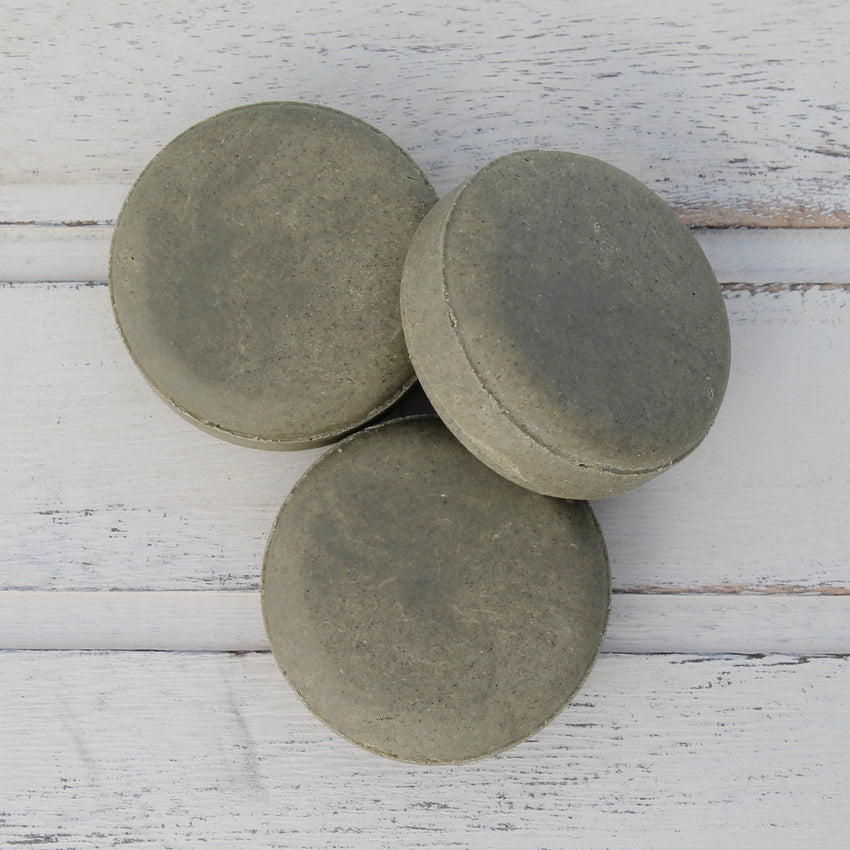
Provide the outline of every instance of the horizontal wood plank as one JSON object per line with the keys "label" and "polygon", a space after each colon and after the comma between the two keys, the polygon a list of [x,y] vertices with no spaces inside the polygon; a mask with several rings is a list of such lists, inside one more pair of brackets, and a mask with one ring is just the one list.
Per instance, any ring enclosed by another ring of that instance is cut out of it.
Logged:
{"label": "horizontal wood plank", "polygon": [[5,81],[0,160],[0,221],[113,221],[132,181],[156,151],[186,127],[228,107],[276,98],[324,103],[362,117],[388,133],[415,156],[442,195],[494,156],[527,148],[571,149],[608,160],[652,186],[692,224],[714,226],[847,227],[850,223],[850,151],[844,131],[850,110],[846,55],[850,8],[845,2],[690,0],[650,10],[638,0],[552,2],[548,0],[505,0],[454,7],[432,0],[417,3],[364,0],[311,4],[267,0],[205,4],[176,0],[165,8],[119,0],[110,4],[68,0],[42,5],[5,3],[0,11],[0,80]]}
{"label": "horizontal wood plank", "polygon": [[[850,283],[850,229],[703,229],[693,231],[721,283],[770,284]],[[0,280],[15,282],[105,282],[108,277],[109,250],[113,227],[104,225],[48,226],[42,225],[0,225]]]}
{"label": "horizontal wood plank", "polygon": [[[230,446],[182,421],[155,396],[133,366],[115,330],[106,287],[0,285],[0,378],[4,400],[0,417],[0,589],[256,589],[265,541],[273,520],[292,484],[322,451],[275,453]],[[850,396],[835,389],[846,385],[846,365],[850,360],[850,288],[772,288],[726,291],[733,339],[733,373],[720,416],[702,446],[683,462],[634,492],[594,504],[608,543],[615,589],[653,592],[682,590],[844,592],[849,588],[850,525],[839,521],[850,505]]]}
{"label": "horizontal wood plank", "polygon": [[145,848],[364,848],[593,848],[840,847],[846,823],[846,772],[850,754],[847,658],[643,656],[603,655],[578,695],[559,717],[530,740],[498,756],[459,766],[425,767],[395,763],[357,749],[328,730],[300,704],[267,654],[91,653],[1,653],[3,769],[0,773],[0,842],[3,846],[71,850],[130,845]]}
{"label": "horizontal wood plank", "polygon": [[[259,592],[236,591],[56,592],[48,591],[0,591],[0,649],[69,650],[270,651],[262,620]],[[850,654],[850,595],[738,594],[641,594],[619,593],[613,595],[609,623],[602,651],[637,654],[660,653],[763,653]]]}

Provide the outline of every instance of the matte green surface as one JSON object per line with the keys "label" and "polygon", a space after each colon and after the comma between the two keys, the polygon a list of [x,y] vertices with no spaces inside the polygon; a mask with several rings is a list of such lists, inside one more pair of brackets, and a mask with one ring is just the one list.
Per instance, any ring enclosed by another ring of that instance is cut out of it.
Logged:
{"label": "matte green surface", "polygon": [[366,422],[388,407],[414,379],[401,332],[398,299],[403,259],[415,228],[437,197],[419,169],[389,138],[356,118],[323,107],[299,103],[261,103],[224,112],[189,129],[166,146],[143,171],[121,211],[113,237],[110,278],[115,315],[130,352],[149,381],[180,413],[224,438],[269,448],[293,448],[326,442]]}
{"label": "matte green surface", "polygon": [[495,160],[442,201],[425,218],[410,247],[402,285],[402,314],[410,355],[423,386],[445,422],[479,458],[513,480],[538,491],[568,498],[594,498],[628,490],[680,459],[699,444],[716,416],[727,383],[730,355],[728,322],[719,286],[696,240],[662,201],[634,178],[599,160],[562,152],[526,151]]}
{"label": "matte green surface", "polygon": [[588,504],[537,495],[500,477],[465,450],[435,416],[401,419],[357,434],[324,455],[296,485],[279,514],[268,545],[263,576],[263,612],[274,655],[295,691],[318,717],[353,742],[389,757],[418,762],[455,762],[499,751],[534,733],[560,711],[580,685],[597,654],[605,627],[610,597],[610,574],[602,536]]}

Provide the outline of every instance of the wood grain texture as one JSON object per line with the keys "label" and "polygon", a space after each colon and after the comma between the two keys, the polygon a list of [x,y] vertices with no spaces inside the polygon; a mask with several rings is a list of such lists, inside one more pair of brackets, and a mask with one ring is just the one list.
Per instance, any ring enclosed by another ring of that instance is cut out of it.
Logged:
{"label": "wood grain texture", "polygon": [[[0,591],[0,649],[69,650],[269,651],[260,608],[260,594],[255,591],[178,591],[112,592]],[[651,594],[615,593],[602,652],[645,654],[686,652],[707,655],[721,653],[761,653],[850,654],[850,595],[810,595],[790,592],[783,594]]]}
{"label": "wood grain texture", "polygon": [[336,848],[511,848],[515,850],[617,847],[839,848],[846,825],[850,710],[846,687],[850,664],[847,658],[642,656],[603,655],[573,703],[534,738],[497,757],[452,767],[421,767],[395,763],[363,751],[337,737],[310,715],[289,689],[269,655],[14,653],[0,653],[4,698],[0,703],[0,728],[4,729],[4,768],[0,773],[0,835],[3,846],[78,850],[129,845],[142,848]]}
{"label": "wood grain texture", "polygon": [[[495,0],[451,8],[434,0],[343,0],[310,4],[253,0],[167,3],[5,0],[0,6],[0,281],[33,281],[0,288],[0,847],[74,850],[130,846],[180,850],[422,848],[838,848],[846,845],[850,650],[850,394],[846,393],[850,343],[850,88],[847,57],[850,5],[840,0],[687,0],[662,6],[630,0]],[[326,729],[296,699],[265,649],[257,589],[265,538],[286,492],[322,450],[283,455],[231,447],[179,420],[148,388],[120,344],[104,282],[112,223],[134,179],[157,150],[191,124],[232,106],[269,99],[311,100],[339,108],[373,123],[410,151],[443,194],[486,162],[513,149],[572,149],[610,161],[652,186],[692,226],[724,285],[733,338],[733,374],[721,415],[704,445],[678,467],[631,494],[594,505],[609,544],[615,591],[604,651],[577,699],[539,735],[501,756],[447,769],[399,765],[363,752]]]}
{"label": "wood grain texture", "polygon": [[571,0],[499,0],[450,8],[439,2],[364,0],[311,4],[265,0],[199,4],[178,0],[167,5],[65,0],[48,4],[5,2],[0,10],[0,89],[5,130],[0,138],[0,221],[113,221],[134,178],[158,149],[189,125],[231,106],[271,99],[309,100],[340,108],[373,123],[413,153],[442,195],[492,157],[515,150],[540,147],[576,150],[608,160],[648,183],[692,224],[715,226],[850,226],[850,144],[846,132],[850,100],[846,61],[850,8],[843,0],[762,0],[752,3],[692,0],[650,9],[639,0]]}
{"label": "wood grain texture", "polygon": [[[699,228],[693,231],[721,283],[766,284],[850,283],[850,231],[842,229],[728,229]],[[105,282],[108,277],[109,248],[113,227],[104,225],[51,226],[47,225],[0,225],[0,280],[16,282]]]}
{"label": "wood grain texture", "polygon": [[[0,417],[0,589],[124,590],[256,589],[265,541],[273,520],[293,482],[321,452],[273,453],[230,446],[183,422],[156,397],[132,365],[115,330],[106,287],[78,285],[0,285],[0,388],[5,402]],[[850,508],[850,395],[837,389],[846,386],[846,365],[850,360],[850,288],[816,287],[775,291],[769,287],[726,291],[733,339],[733,372],[720,415],[703,445],[682,463],[632,493],[594,504],[609,547],[615,589],[642,592],[709,590],[715,592],[848,592],[849,583],[850,524],[835,521]]]}

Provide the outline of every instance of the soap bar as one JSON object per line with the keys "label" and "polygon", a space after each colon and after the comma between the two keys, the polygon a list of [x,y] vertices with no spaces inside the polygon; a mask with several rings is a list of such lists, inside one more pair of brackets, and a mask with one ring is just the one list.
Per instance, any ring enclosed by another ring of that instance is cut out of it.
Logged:
{"label": "soap bar", "polygon": [[148,165],[132,189],[116,222],[110,261],[111,294],[118,325],[131,354],[148,381],[181,414],[220,437],[255,447],[288,449],[322,445],[362,425],[389,407],[415,379],[404,345],[399,312],[400,277],[406,251],[417,224],[437,199],[431,185],[410,157],[382,133],[358,119],[332,109],[307,103],[269,102],[232,109],[194,125],[167,145]]}
{"label": "soap bar", "polygon": [[440,201],[423,220],[409,249],[402,281],[402,319],[411,361],[436,411],[469,450],[502,475],[537,492],[565,498],[588,499],[620,494],[646,481],[688,454],[701,442],[716,417],[726,386],[731,358],[728,321],[718,283],[700,247],[672,210],[646,186],[613,166],[591,157],[556,151],[524,151],[496,159]]}
{"label": "soap bar", "polygon": [[528,737],[554,717],[579,687],[597,655],[606,623],[610,598],[610,572],[601,533],[587,502],[551,499],[515,485],[477,460],[455,440],[436,415],[402,418],[361,431],[326,452],[296,484],[279,513],[267,546],[262,581],[262,611],[274,656],[296,693],[321,720],[354,743],[390,758],[423,763],[458,762],[500,751]]}

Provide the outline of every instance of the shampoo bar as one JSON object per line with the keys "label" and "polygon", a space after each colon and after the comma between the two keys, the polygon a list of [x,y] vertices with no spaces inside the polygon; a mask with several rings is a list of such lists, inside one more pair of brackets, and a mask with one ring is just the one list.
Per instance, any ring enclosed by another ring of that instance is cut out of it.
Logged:
{"label": "shampoo bar", "polygon": [[130,353],[153,387],[185,417],[223,438],[257,447],[289,449],[324,444],[376,417],[401,395],[415,378],[405,349],[399,314],[399,285],[404,256],[417,225],[436,199],[433,189],[413,161],[385,135],[359,120],[335,110],[305,103],[271,102],[236,108],[201,122],[170,142],[148,165],[129,194],[117,222],[112,244],[110,282],[115,316]]}
{"label": "shampoo bar", "polygon": [[496,471],[524,487],[557,497],[587,499],[622,493],[646,481],[688,454],[700,443],[715,418],[726,387],[731,353],[728,322],[718,283],[696,240],[661,199],[639,181],[600,160],[564,152],[526,151],[496,159],[438,203],[423,220],[409,249],[402,282],[402,318],[411,361],[436,411],[467,448]]}
{"label": "shampoo bar", "polygon": [[434,415],[396,420],[355,434],[324,455],[300,479],[282,507],[269,540],[263,572],[262,607],[273,654],[292,687],[319,718],[351,741],[385,756],[413,762],[455,762],[495,753],[533,734],[557,714],[580,685],[597,655],[605,627],[610,599],[610,576],[603,538],[586,502],[552,499],[521,488],[499,476],[465,450]]}

